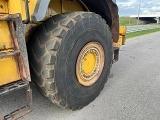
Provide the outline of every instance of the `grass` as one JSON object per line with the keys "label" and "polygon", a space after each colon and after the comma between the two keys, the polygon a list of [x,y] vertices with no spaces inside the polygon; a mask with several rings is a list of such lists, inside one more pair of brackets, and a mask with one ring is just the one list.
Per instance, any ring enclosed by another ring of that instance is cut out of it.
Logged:
{"label": "grass", "polygon": [[124,17],[120,17],[119,20],[120,25],[122,26],[135,25],[136,25],[137,21],[137,19],[136,18]]}
{"label": "grass", "polygon": [[160,31],[160,28],[156,28],[156,29],[147,30],[136,32],[131,33],[127,33],[126,36],[127,39],[139,36],[151,33],[155,32]]}
{"label": "grass", "polygon": [[[136,18],[132,18],[125,16],[127,17],[119,17],[119,22],[121,26],[127,26],[136,25],[137,23],[137,19]],[[139,23],[141,24],[142,22],[140,19]]]}

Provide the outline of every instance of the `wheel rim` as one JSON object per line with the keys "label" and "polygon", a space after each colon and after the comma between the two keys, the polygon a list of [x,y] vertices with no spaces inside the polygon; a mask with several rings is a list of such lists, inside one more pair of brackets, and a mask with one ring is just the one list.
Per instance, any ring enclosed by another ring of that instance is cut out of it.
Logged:
{"label": "wheel rim", "polygon": [[102,46],[97,42],[91,42],[87,44],[82,48],[82,49],[79,54],[76,65],[76,73],[78,81],[81,85],[86,86],[90,86],[97,82],[102,72],[104,65],[104,51]]}

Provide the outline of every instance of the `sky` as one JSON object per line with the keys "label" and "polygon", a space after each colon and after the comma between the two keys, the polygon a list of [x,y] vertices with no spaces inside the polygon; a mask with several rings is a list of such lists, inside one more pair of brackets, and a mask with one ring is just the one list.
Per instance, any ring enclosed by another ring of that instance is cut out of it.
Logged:
{"label": "sky", "polygon": [[136,15],[139,13],[139,4],[140,6],[140,13],[156,12],[160,12],[160,0],[118,0],[116,1],[119,8],[119,15],[121,16]]}

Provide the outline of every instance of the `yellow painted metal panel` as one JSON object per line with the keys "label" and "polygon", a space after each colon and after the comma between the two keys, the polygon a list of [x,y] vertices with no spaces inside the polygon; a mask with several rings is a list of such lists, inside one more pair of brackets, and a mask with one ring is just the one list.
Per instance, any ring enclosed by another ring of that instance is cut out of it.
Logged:
{"label": "yellow painted metal panel", "polygon": [[61,12],[61,4],[60,0],[51,0],[50,5],[49,3],[49,7],[47,13],[47,17],[51,15],[53,16],[54,15],[62,13]]}
{"label": "yellow painted metal panel", "polygon": [[29,10],[31,16],[33,13],[34,13],[36,5],[38,0],[30,0],[29,3]]}
{"label": "yellow painted metal panel", "polygon": [[0,24],[0,50],[1,50],[5,49],[3,50],[10,48],[12,48],[13,45],[12,45],[10,32],[8,26],[7,22],[3,21],[1,21]]}
{"label": "yellow painted metal panel", "polygon": [[8,5],[9,13],[12,14],[17,13],[21,13],[22,12],[21,5],[21,0],[10,0],[8,1]]}
{"label": "yellow painted metal panel", "polygon": [[[6,58],[0,59],[0,86],[8,83],[16,81],[20,79],[18,66],[16,61],[15,57],[8,57]],[[13,45],[12,40],[9,29],[8,25],[6,21],[1,21],[0,24],[0,39],[1,37],[0,42],[0,53],[5,52],[13,51]]]}
{"label": "yellow painted metal panel", "polygon": [[0,59],[0,86],[4,85],[8,83],[10,83],[15,81],[20,80],[18,65],[17,65],[15,57],[7,57],[9,58]]}
{"label": "yellow painted metal panel", "polygon": [[8,0],[8,4],[9,14],[21,13],[22,17],[22,20],[25,20],[26,18],[25,7],[24,0]]}
{"label": "yellow painted metal panel", "polygon": [[120,26],[119,33],[121,35],[126,35],[126,33],[127,27],[125,26]]}
{"label": "yellow painted metal panel", "polygon": [[123,36],[122,37],[120,34],[119,39],[117,43],[113,43],[113,47],[120,48],[118,47],[122,46]]}
{"label": "yellow painted metal panel", "polygon": [[0,0],[0,13],[8,13],[8,9],[7,2],[6,0]]}
{"label": "yellow painted metal panel", "polygon": [[60,0],[51,0],[51,1],[48,8],[46,15],[46,19],[47,18],[54,15],[63,13],[67,12],[82,11],[87,10],[87,9],[82,2],[80,2],[77,0],[72,0],[74,1],[68,0],[62,0],[62,4]]}
{"label": "yellow painted metal panel", "polygon": [[119,48],[121,46],[125,44],[126,39],[126,35],[127,27],[123,26],[120,26],[119,33],[119,39],[117,43],[113,43],[113,47]]}
{"label": "yellow painted metal panel", "polygon": [[83,3],[81,3],[77,0],[62,0],[62,12],[67,12],[80,11],[84,11],[82,4]]}
{"label": "yellow painted metal panel", "polygon": [[[6,0],[8,1],[4,0],[0,0],[0,13],[6,13],[13,14],[20,13],[22,16],[22,20],[25,20],[26,18],[26,13],[24,0]],[[37,2],[37,0],[31,0],[28,2],[30,15],[32,15],[34,13]]]}

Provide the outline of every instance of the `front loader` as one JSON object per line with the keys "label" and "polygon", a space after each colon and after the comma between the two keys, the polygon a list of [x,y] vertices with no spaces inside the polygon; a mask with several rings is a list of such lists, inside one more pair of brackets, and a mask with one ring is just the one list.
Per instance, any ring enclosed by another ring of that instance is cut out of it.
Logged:
{"label": "front loader", "polygon": [[108,78],[112,64],[118,60],[120,46],[125,44],[125,37],[126,27],[119,27],[118,10],[115,0],[48,0],[0,0],[0,69],[0,96],[19,89],[26,88],[27,105],[12,112],[0,119],[17,119],[31,111],[32,96],[29,82],[32,81],[36,84],[39,91],[53,103],[65,109],[77,110],[82,108],[94,100],[99,94]]}

